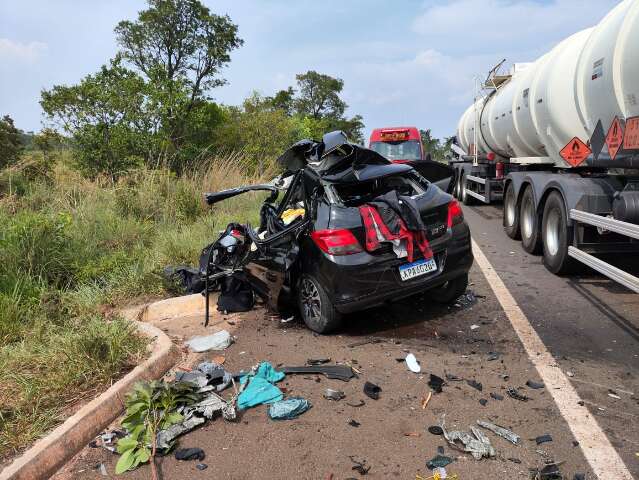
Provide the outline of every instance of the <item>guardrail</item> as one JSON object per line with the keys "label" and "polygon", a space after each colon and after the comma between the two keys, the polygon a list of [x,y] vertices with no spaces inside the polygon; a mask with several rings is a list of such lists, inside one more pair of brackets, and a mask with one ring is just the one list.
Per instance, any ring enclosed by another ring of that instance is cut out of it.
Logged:
{"label": "guardrail", "polygon": [[[581,250],[572,246],[568,246],[568,255],[613,280],[625,286],[634,292],[639,293],[639,278]],[[570,209],[570,218],[577,222],[597,227],[639,240],[639,225],[634,224],[574,209]]]}

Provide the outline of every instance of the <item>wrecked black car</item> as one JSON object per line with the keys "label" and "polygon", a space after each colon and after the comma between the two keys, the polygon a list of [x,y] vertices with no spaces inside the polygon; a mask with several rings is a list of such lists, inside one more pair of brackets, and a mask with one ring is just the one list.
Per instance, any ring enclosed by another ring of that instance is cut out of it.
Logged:
{"label": "wrecked black car", "polygon": [[278,159],[285,172],[270,184],[247,186],[204,195],[210,205],[249,191],[264,190],[271,193],[260,209],[260,226],[230,224],[217,241],[204,250],[199,270],[207,284],[206,293],[223,279],[227,283],[221,287],[227,301],[251,302],[243,285],[248,285],[274,312],[296,307],[308,328],[320,333],[328,333],[338,328],[344,314],[368,308],[430,290],[434,301],[451,302],[465,292],[468,282],[468,273],[473,261],[469,230],[459,205],[453,197],[421,175],[437,175],[437,183],[445,189],[454,184],[447,166],[416,162],[414,166],[409,164],[394,164],[376,152],[349,142],[343,132],[331,132],[320,142],[306,140],[296,143]]}

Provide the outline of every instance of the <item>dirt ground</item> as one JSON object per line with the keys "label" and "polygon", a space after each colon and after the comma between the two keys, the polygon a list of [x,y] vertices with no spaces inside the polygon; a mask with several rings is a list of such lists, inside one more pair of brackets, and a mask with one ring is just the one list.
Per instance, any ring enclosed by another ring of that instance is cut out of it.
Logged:
{"label": "dirt ground", "polygon": [[[315,375],[289,375],[277,385],[286,389],[285,396],[301,396],[308,399],[314,407],[293,421],[268,420],[265,405],[242,411],[239,421],[232,423],[219,418],[180,438],[179,447],[201,447],[206,453],[207,470],[196,470],[197,461],[176,461],[172,454],[157,461],[163,479],[279,479],[283,478],[344,479],[363,477],[352,468],[357,460],[371,467],[365,478],[427,478],[431,473],[425,463],[437,454],[438,446],[455,461],[446,468],[449,474],[457,474],[459,479],[529,478],[529,469],[542,467],[546,459],[565,462],[560,466],[565,478],[572,479],[575,473],[585,473],[587,478],[593,478],[579,448],[546,389],[533,390],[524,386],[528,380],[540,381],[483,276],[475,266],[471,274],[471,287],[478,300],[474,305],[446,307],[432,303],[426,295],[351,316],[343,332],[330,336],[317,336],[298,323],[285,324],[267,317],[261,309],[231,318],[237,342],[225,351],[227,371],[246,369],[263,360],[276,365],[304,365],[307,359],[329,357],[336,363],[351,363],[361,374],[347,383]],[[523,438],[517,447],[485,430],[497,452],[496,458],[478,460],[449,446],[443,437],[431,434],[426,429],[443,421],[448,429],[468,430],[479,419],[486,419],[515,431]],[[112,477],[118,456],[102,449],[86,448],[54,478],[59,479],[103,479],[98,466],[104,464],[108,477]],[[178,341],[202,330],[199,317],[172,323],[168,318],[162,326]],[[427,384],[431,372],[443,378],[447,372],[465,380],[446,382],[441,393],[433,395],[425,410],[419,405],[430,390]],[[382,387],[379,401],[365,397],[362,387],[367,380]],[[403,359],[409,351],[421,362],[422,374],[410,373]],[[150,479],[150,467],[145,465],[120,477],[124,479]],[[337,402],[322,398],[326,388],[343,390],[347,398]],[[506,396],[507,387],[514,386],[531,398],[526,403]],[[536,445],[534,437],[550,433],[553,442]],[[218,351],[189,357],[192,362],[219,355]],[[484,385],[481,392],[466,384],[470,378]],[[502,401],[491,398],[490,392],[504,396]],[[350,419],[360,423],[358,427],[350,426]],[[363,407],[349,406],[364,401]],[[490,361],[492,351],[499,357]],[[488,400],[484,407],[479,399]]]}

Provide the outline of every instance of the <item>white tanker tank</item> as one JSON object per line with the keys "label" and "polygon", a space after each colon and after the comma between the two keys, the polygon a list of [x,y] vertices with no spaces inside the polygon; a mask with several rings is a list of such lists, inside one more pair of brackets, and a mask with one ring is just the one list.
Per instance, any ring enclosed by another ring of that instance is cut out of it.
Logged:
{"label": "white tanker tank", "polygon": [[[639,0],[623,0],[597,26],[579,32],[559,43],[556,47],[523,70],[515,71],[510,79],[468,108],[459,121],[457,132],[458,143],[468,154],[473,154],[476,145],[478,155],[493,153],[503,158],[526,157],[546,157],[548,162],[566,168],[580,165],[586,159],[586,165],[596,165],[593,157],[564,160],[560,152],[569,145],[575,148],[574,139],[580,139],[586,152],[590,152],[590,141],[597,128],[597,143],[612,129],[615,117],[620,120],[620,130],[625,131],[624,148],[639,148]],[[600,162],[616,158],[603,146]],[[606,166],[623,166],[610,163]]]}

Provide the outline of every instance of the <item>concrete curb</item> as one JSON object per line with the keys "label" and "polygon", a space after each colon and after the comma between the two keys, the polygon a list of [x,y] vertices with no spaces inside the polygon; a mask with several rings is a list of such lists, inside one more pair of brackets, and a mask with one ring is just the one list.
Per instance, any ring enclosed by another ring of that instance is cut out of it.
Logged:
{"label": "concrete curb", "polygon": [[144,362],[136,367],[123,378],[114,384],[105,392],[90,402],[45,437],[39,440],[28,450],[0,473],[0,480],[26,480],[45,479],[51,476],[121,414],[124,409],[125,396],[137,381],[157,379],[170,369],[179,358],[179,351],[166,334],[157,328],[147,323],[135,322],[140,333],[154,339],[151,356]]}

